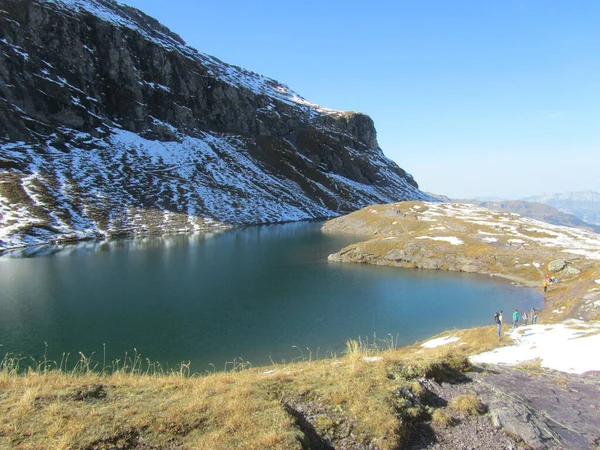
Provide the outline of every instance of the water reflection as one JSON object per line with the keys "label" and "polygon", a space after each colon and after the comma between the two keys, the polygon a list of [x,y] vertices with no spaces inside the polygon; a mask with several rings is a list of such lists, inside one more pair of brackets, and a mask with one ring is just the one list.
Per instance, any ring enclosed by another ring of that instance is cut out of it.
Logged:
{"label": "water reflection", "polygon": [[32,249],[27,258],[0,257],[0,340],[3,350],[40,356],[45,342],[49,342],[51,358],[59,359],[63,352],[101,353],[105,343],[109,360],[119,358],[136,348],[149,358],[171,365],[190,360],[195,370],[204,370],[210,362],[218,366],[239,356],[258,365],[299,356],[294,346],[319,352],[342,352],[347,339],[363,336],[398,334],[400,343],[408,344],[446,329],[488,324],[493,310],[525,309],[540,306],[541,298],[536,292],[516,288],[502,281],[474,275],[328,263],[326,256],[355,241],[353,237],[320,233],[320,223],[295,223],[231,230],[211,235],[181,235],[82,243],[70,246]]}
{"label": "water reflection", "polygon": [[[269,241],[278,240],[284,240],[298,234],[299,230],[309,227],[320,226],[318,222],[294,222],[286,224],[264,225],[241,227],[218,232],[204,233],[200,232],[195,233],[172,234],[163,236],[155,235],[131,238],[115,238],[107,240],[93,240],[62,244],[41,245],[14,249],[0,252],[0,259],[5,258],[29,258],[55,256],[71,256],[99,252],[109,252],[118,250],[135,251],[143,251],[153,249],[161,249],[202,246],[208,241],[217,237],[228,240],[234,240],[239,244],[249,243],[254,246],[256,241],[265,240]],[[348,242],[355,242],[355,238],[347,238]]]}
{"label": "water reflection", "polygon": [[207,240],[211,239],[221,233],[191,233],[178,235],[178,234],[163,236],[148,236],[132,238],[116,238],[108,240],[103,240],[85,241],[67,244],[49,245],[42,245],[15,249],[6,251],[0,254],[0,260],[3,258],[32,258],[37,257],[82,255],[88,253],[117,251],[115,250],[140,251],[151,249],[165,249],[171,247],[189,246],[200,245]]}

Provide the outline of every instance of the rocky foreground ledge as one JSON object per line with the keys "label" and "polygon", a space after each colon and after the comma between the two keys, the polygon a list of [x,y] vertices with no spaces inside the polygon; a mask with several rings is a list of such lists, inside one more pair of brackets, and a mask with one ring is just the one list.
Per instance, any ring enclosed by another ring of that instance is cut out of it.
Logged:
{"label": "rocky foreground ledge", "polygon": [[[600,360],[596,355],[600,343],[600,322],[590,323],[571,319],[558,324],[539,324],[519,327],[496,341],[497,348],[480,354],[475,347],[486,338],[478,329],[446,332],[413,348],[413,358],[420,354],[426,357],[435,350],[444,349],[450,353],[471,346],[469,360],[472,365],[464,372],[453,377],[419,380],[426,393],[420,397],[433,411],[432,418],[415,424],[407,447],[413,449],[477,448],[486,449],[524,448],[529,449],[596,449],[600,441]],[[472,414],[456,414],[456,400],[470,396]]]}

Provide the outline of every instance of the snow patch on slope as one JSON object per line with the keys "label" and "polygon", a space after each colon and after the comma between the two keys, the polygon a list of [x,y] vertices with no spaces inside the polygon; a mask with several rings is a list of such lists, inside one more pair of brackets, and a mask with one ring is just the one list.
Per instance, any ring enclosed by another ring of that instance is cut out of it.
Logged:
{"label": "snow patch on slope", "polygon": [[513,365],[540,358],[542,367],[570,373],[581,373],[600,370],[600,354],[597,350],[600,346],[600,323],[587,324],[581,321],[571,320],[562,324],[550,325],[533,325],[519,328],[508,335],[516,341],[516,345],[498,348],[491,351],[470,357],[470,361],[475,364],[482,363]]}
{"label": "snow patch on slope", "polygon": [[507,237],[506,245],[528,245],[533,242],[546,247],[554,248],[561,252],[576,255],[580,255],[593,260],[600,260],[600,235],[581,229],[555,225],[515,214],[498,212],[491,212],[485,208],[470,204],[452,203],[426,203],[427,209],[419,213],[425,218],[452,217],[468,223],[483,227],[487,227],[487,231],[479,230],[478,234],[483,235],[482,240],[489,243],[497,243],[499,239],[493,240],[487,236]]}
{"label": "snow patch on slope", "polygon": [[[337,211],[307,193],[313,190],[321,191],[338,205],[390,201],[390,196],[375,186],[361,184],[335,173],[323,173],[322,180],[335,187],[335,191],[295,170],[295,178],[285,178],[270,172],[251,156],[243,139],[235,135],[203,133],[198,138],[177,134],[178,141],[169,142],[146,139],[132,132],[113,127],[99,130],[106,135],[103,139],[74,130],[62,130],[69,138],[66,143],[68,151],[59,151],[48,141],[43,151],[21,143],[2,145],[3,153],[25,164],[26,168],[20,177],[22,189],[31,203],[15,208],[8,199],[0,197],[0,249],[50,242],[61,235],[70,239],[94,238],[125,232],[136,234],[145,234],[153,227],[158,230],[195,231],[212,219],[218,223],[240,224],[285,222],[336,216]],[[398,196],[417,197],[423,193],[396,176],[395,181]]]}

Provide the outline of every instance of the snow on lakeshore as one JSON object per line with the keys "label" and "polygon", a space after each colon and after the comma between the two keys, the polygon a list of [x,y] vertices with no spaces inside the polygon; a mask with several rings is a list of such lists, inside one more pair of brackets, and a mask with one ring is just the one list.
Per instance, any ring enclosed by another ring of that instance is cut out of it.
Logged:
{"label": "snow on lakeshore", "polygon": [[460,338],[456,336],[447,336],[445,337],[437,338],[429,340],[422,344],[421,345],[422,348],[434,348],[454,342],[460,340]]}
{"label": "snow on lakeshore", "polygon": [[375,362],[379,361],[383,359],[383,357],[379,356],[373,356],[371,357],[366,357],[360,358],[363,360],[361,361],[370,362]]}
{"label": "snow on lakeshore", "polygon": [[521,327],[507,335],[516,340],[516,345],[494,349],[494,350],[470,357],[470,361],[475,364],[482,363],[513,365],[540,358],[542,367],[570,373],[581,374],[588,371],[600,371],[600,328],[600,322],[590,324],[576,320],[570,320],[560,324],[548,325],[539,324]]}
{"label": "snow on lakeshore", "polygon": [[428,239],[438,241],[443,241],[448,242],[453,245],[461,245],[465,242],[458,238],[453,236],[445,237],[439,237],[421,236],[417,236],[419,237],[415,237],[415,239]]}

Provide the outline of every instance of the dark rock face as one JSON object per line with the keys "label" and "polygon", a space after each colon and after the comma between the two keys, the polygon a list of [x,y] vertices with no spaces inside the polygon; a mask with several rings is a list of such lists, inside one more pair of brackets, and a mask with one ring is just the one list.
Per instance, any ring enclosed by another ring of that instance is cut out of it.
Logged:
{"label": "dark rock face", "polygon": [[475,381],[480,385],[474,388],[488,404],[494,424],[513,436],[525,442],[531,448],[559,448],[580,449],[595,448],[600,442],[600,413],[597,406],[600,399],[600,378],[597,373],[589,373],[582,375],[574,375],[553,371],[541,371],[535,374],[517,370],[490,365],[491,370],[484,375],[476,374]]}
{"label": "dark rock face", "polygon": [[281,83],[224,63],[186,46],[182,39],[140,11],[108,0],[0,0],[0,228],[0,248],[44,242],[61,237],[75,239],[113,234],[182,231],[211,228],[218,223],[242,224],[276,222],[330,216],[370,204],[410,199],[431,199],[420,191],[414,179],[381,153],[372,119],[362,114],[332,111],[306,101]]}

